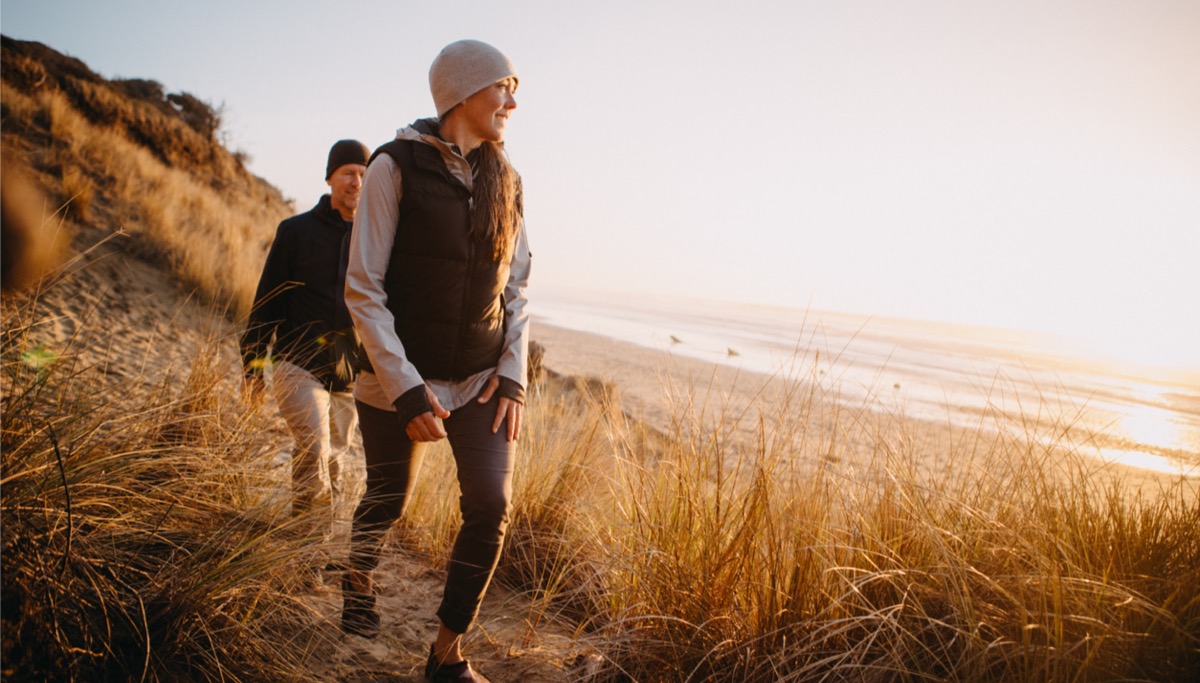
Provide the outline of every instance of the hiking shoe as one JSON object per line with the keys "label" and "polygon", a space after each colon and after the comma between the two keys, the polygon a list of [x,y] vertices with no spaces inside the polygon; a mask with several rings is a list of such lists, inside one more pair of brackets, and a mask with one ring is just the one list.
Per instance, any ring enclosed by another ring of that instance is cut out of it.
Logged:
{"label": "hiking shoe", "polygon": [[424,678],[432,683],[490,683],[489,679],[473,669],[466,659],[460,662],[448,665],[440,663],[436,656],[434,645],[431,645],[430,655],[425,668]]}
{"label": "hiking shoe", "polygon": [[348,572],[343,575],[342,586],[343,606],[341,623],[342,629],[346,634],[367,638],[374,638],[380,630],[380,618],[375,606],[376,600],[373,591],[365,594],[355,592],[350,584]]}

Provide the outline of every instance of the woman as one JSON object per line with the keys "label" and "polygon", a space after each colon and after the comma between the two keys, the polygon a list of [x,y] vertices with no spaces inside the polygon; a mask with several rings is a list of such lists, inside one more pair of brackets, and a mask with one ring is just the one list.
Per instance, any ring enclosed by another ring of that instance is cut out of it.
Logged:
{"label": "woman", "polygon": [[345,298],[370,360],[354,389],[367,463],[367,491],[354,519],[350,567],[343,580],[343,630],[370,638],[380,629],[371,579],[384,533],[404,512],[427,444],[448,437],[455,458],[463,523],[452,550],[439,616],[440,624],[424,674],[431,681],[487,681],[462,658],[459,639],[474,621],[498,559],[508,521],[516,442],[520,433],[527,362],[528,328],[524,291],[531,263],[523,225],[519,179],[501,147],[507,118],[516,106],[517,75],[507,57],[486,43],[464,39],[445,47],[431,65],[429,79],[438,118],[418,120],[374,153],[368,167],[350,249]]}

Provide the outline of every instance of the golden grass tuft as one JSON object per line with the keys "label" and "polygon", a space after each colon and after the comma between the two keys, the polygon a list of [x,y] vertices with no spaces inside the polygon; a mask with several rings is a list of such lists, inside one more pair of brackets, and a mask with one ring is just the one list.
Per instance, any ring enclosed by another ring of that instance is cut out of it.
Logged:
{"label": "golden grass tuft", "polygon": [[159,374],[122,378],[123,393],[114,393],[107,359],[69,345],[51,350],[37,343],[36,327],[46,323],[35,295],[4,298],[2,353],[3,410],[0,520],[3,526],[3,673],[5,680],[309,681],[306,664],[332,637],[294,592],[304,578],[295,567],[313,563],[312,521],[288,515],[286,499],[270,494],[279,484],[257,461],[268,444],[263,414],[240,403],[236,378],[215,361],[230,339],[213,338],[197,351],[189,368],[153,368]]}
{"label": "golden grass tuft", "polygon": [[67,172],[62,179],[62,189],[67,199],[66,205],[67,217],[75,221],[84,222],[88,220],[90,211],[95,193],[95,188],[90,179],[78,172]]}

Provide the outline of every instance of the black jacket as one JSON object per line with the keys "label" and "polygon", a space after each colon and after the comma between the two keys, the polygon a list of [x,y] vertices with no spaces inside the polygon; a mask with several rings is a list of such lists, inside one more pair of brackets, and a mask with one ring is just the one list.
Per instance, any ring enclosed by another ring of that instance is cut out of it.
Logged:
{"label": "black jacket", "polygon": [[241,344],[243,363],[247,376],[260,372],[272,346],[276,357],[310,371],[332,391],[345,391],[354,380],[359,358],[363,354],[344,302],[344,288],[350,228],[331,204],[329,195],[324,195],[313,209],[285,220],[279,225],[259,282],[252,311]]}

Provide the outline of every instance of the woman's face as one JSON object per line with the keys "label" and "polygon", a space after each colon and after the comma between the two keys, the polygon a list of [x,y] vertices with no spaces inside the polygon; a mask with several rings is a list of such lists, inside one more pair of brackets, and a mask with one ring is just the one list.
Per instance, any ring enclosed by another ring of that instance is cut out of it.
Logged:
{"label": "woman's face", "polygon": [[506,78],[475,93],[465,100],[461,106],[461,115],[466,128],[475,136],[482,140],[494,142],[502,142],[506,123],[511,110],[516,109],[515,93],[517,82],[512,78]]}

